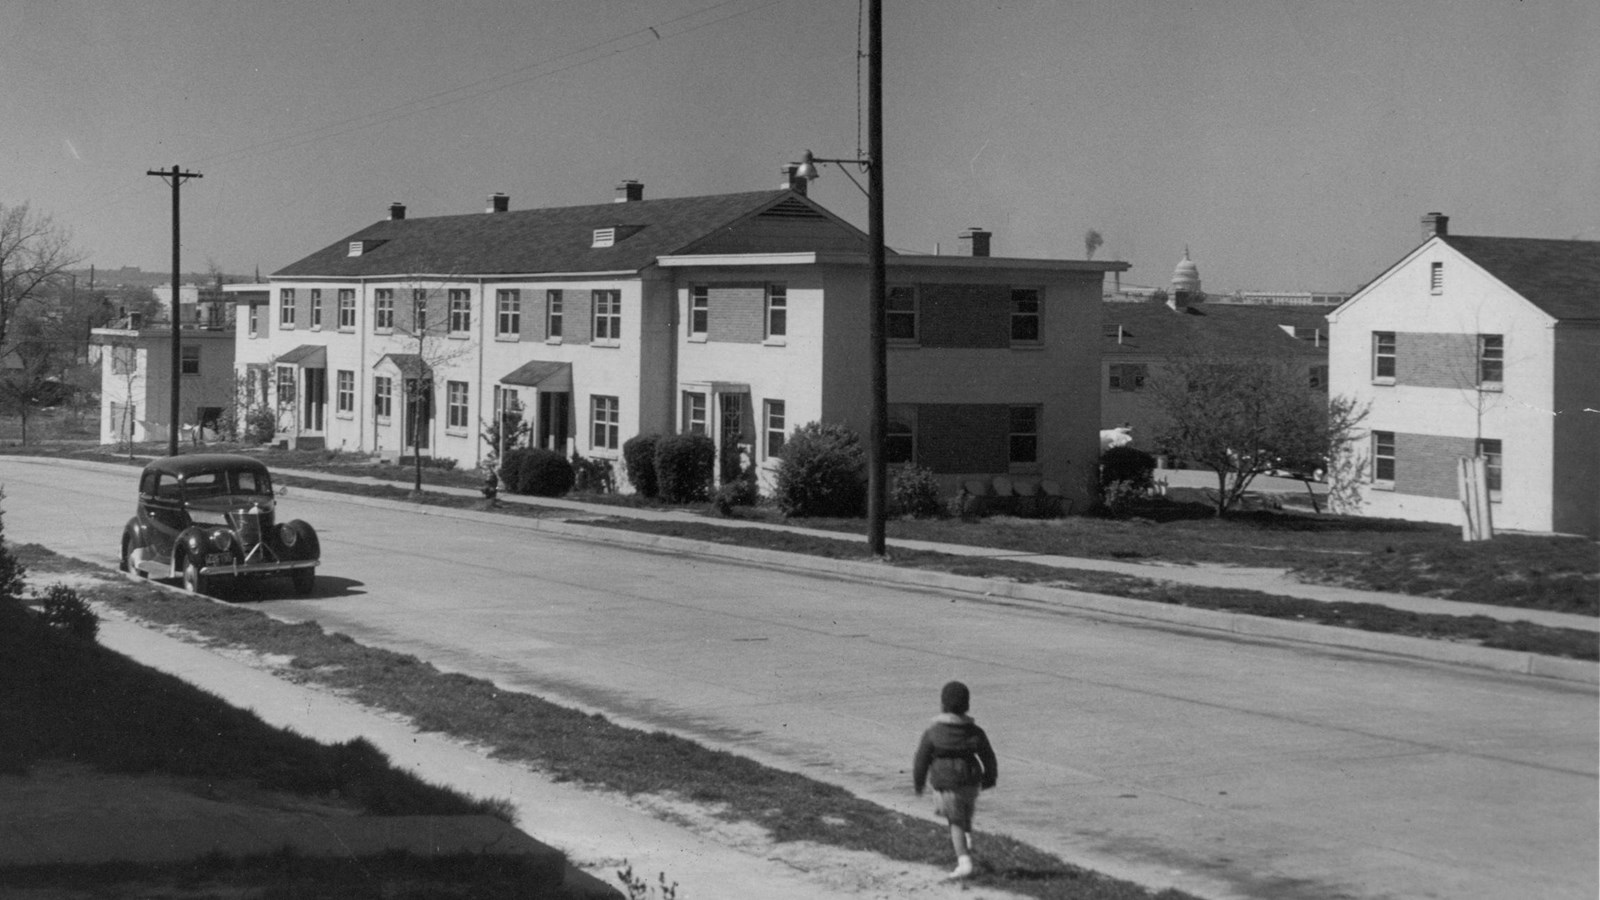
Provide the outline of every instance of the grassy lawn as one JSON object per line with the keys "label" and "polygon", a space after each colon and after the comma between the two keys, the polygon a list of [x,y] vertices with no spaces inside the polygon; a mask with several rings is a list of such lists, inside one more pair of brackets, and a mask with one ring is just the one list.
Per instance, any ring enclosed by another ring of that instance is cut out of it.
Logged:
{"label": "grassy lawn", "polygon": [[[424,731],[441,732],[490,748],[497,757],[524,762],[555,778],[628,794],[658,794],[687,800],[711,809],[723,819],[760,825],[777,841],[805,841],[880,854],[888,859],[943,868],[950,854],[946,829],[931,819],[908,817],[859,798],[847,791],[662,732],[631,729],[521,693],[505,693],[486,680],[442,672],[415,657],[367,647],[311,623],[283,624],[250,607],[225,604],[114,578],[79,594],[155,624],[179,625],[209,640],[287,658],[286,677],[335,690],[362,704],[403,715]],[[55,731],[54,742],[70,747],[115,743],[110,719],[139,725],[137,765],[149,766],[219,729],[230,738],[208,766],[225,764],[231,773],[293,781],[300,769],[322,772],[338,768],[313,756],[319,752],[368,754],[361,750],[291,746],[269,735],[257,743],[249,714],[227,709],[202,710],[202,693],[91,646],[73,649],[73,663],[54,664],[45,652],[34,665],[76,683],[66,701],[86,706]],[[1004,835],[982,834],[981,872],[972,883],[1035,897],[1068,900],[1178,900],[1189,895],[1170,890],[1154,895],[1142,887],[1087,871]],[[29,544],[14,551],[34,573],[104,571]],[[27,730],[9,728],[8,759],[40,758],[20,736]],[[32,703],[40,716],[61,701],[48,689]],[[92,714],[100,694],[116,699],[101,722]],[[169,727],[153,727],[140,711],[154,704]],[[31,676],[2,682],[14,693],[44,680]],[[104,668],[83,669],[81,661],[105,656]],[[24,630],[3,623],[5,640]],[[125,752],[105,749],[113,765]],[[120,686],[106,692],[101,679],[113,680]]]}

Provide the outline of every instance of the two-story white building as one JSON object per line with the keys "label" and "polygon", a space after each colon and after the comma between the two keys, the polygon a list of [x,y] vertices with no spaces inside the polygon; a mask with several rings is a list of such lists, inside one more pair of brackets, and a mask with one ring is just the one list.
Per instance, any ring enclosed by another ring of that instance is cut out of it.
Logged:
{"label": "two-story white building", "polygon": [[[703,432],[715,438],[725,468],[742,459],[770,474],[787,434],[811,420],[843,423],[865,434],[869,422],[867,236],[804,196],[803,181],[772,191],[646,201],[638,182],[622,182],[612,203],[514,212],[501,194],[480,214],[406,218],[405,208],[273,274],[267,301],[238,313],[237,363],[253,398],[277,406],[282,441],[396,455],[422,452],[475,466],[491,450],[479,436],[499,409],[519,409],[537,446],[616,461],[625,440],[640,433]],[[1093,499],[1098,448],[1098,319],[1103,272],[1126,270],[1126,263],[991,257],[986,231],[962,235],[963,256],[888,256],[890,456],[927,465],[953,485],[966,477],[1019,474],[1055,479],[1081,510]]]}
{"label": "two-story white building", "polygon": [[1423,218],[1425,241],[1329,315],[1331,391],[1354,397],[1369,407],[1364,445],[1356,448],[1364,474],[1357,511],[1370,515],[1443,522],[1462,521],[1456,459],[1477,456],[1485,457],[1494,526],[1520,530],[1600,535],[1600,242],[1449,235],[1447,217],[1433,212]]}

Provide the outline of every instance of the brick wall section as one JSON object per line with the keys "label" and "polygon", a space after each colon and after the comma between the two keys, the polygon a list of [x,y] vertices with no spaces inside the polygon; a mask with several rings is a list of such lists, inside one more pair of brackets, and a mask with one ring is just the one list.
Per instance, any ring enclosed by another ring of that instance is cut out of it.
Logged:
{"label": "brick wall section", "polygon": [[1477,374],[1477,336],[1473,334],[1399,333],[1396,337],[1396,383],[1409,386],[1462,389],[1475,387]]}
{"label": "brick wall section", "polygon": [[1457,461],[1458,457],[1474,455],[1475,449],[1472,438],[1404,433],[1397,433],[1395,437],[1396,445],[1396,492],[1427,497],[1455,499],[1459,497]]}
{"label": "brick wall section", "polygon": [[920,285],[918,319],[919,343],[926,347],[959,348],[1006,348],[1010,346],[1010,287],[1006,285]]}
{"label": "brick wall section", "polygon": [[585,344],[591,342],[593,329],[593,299],[591,291],[582,289],[574,290],[569,289],[563,292],[563,343],[572,343]]}
{"label": "brick wall section", "polygon": [[985,404],[922,404],[917,407],[917,461],[937,473],[1005,472],[1009,470],[1009,406]]}
{"label": "brick wall section", "polygon": [[542,341],[547,337],[546,333],[547,297],[545,289],[522,289],[521,319],[519,335],[523,341]]}
{"label": "brick wall section", "polygon": [[722,285],[708,287],[707,341],[760,344],[765,336],[765,284],[753,285]]}

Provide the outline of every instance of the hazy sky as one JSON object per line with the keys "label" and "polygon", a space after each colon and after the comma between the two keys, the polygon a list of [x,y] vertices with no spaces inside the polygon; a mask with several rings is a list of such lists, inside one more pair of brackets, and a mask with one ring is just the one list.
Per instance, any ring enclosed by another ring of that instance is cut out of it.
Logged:
{"label": "hazy sky", "polygon": [[[825,158],[858,154],[857,0],[503,0],[274,0],[267,2],[0,0],[0,204],[29,202],[67,227],[97,266],[170,267],[170,189],[145,171],[177,164],[205,175],[183,187],[183,269],[269,273],[382,217],[397,199],[415,216],[479,212],[492,192],[509,193],[513,209],[609,202],[618,179],[641,179],[649,198],[776,188],[780,166],[808,148]],[[1600,4],[1590,0],[1438,0],[1434,2],[1050,2],[885,0],[885,176],[889,244],[905,252],[949,251],[968,225],[993,230],[995,255],[1082,258],[1086,228],[1106,237],[1097,257],[1129,260],[1128,282],[1164,285],[1187,244],[1208,289],[1354,289],[1418,243],[1421,213],[1443,210],[1457,233],[1600,240]],[[864,228],[865,199],[840,172],[829,169],[810,196]]]}

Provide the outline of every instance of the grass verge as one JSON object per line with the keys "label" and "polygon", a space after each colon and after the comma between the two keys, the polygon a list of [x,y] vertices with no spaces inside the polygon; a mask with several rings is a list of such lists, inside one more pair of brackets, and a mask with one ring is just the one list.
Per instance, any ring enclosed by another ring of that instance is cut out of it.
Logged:
{"label": "grass verge", "polygon": [[[253,610],[118,579],[79,589],[82,596],[154,624],[179,625],[208,640],[287,658],[286,677],[335,690],[362,704],[403,715],[424,731],[440,732],[490,748],[496,757],[524,762],[554,778],[627,794],[661,794],[701,804],[723,819],[759,825],[777,841],[805,841],[878,854],[892,860],[938,867],[949,864],[948,832],[940,824],[890,811],[844,790],[660,731],[650,732],[618,726],[598,714],[584,714],[526,694],[501,691],[490,681],[442,672],[413,656],[363,646],[344,635],[325,633],[316,623],[285,624]],[[1179,900],[1190,895],[1171,889],[1154,895],[1143,887],[1086,870],[1004,835],[984,834],[981,870],[973,884],[1051,900]],[[81,571],[104,574],[103,570],[28,544],[14,551],[33,572]]]}

